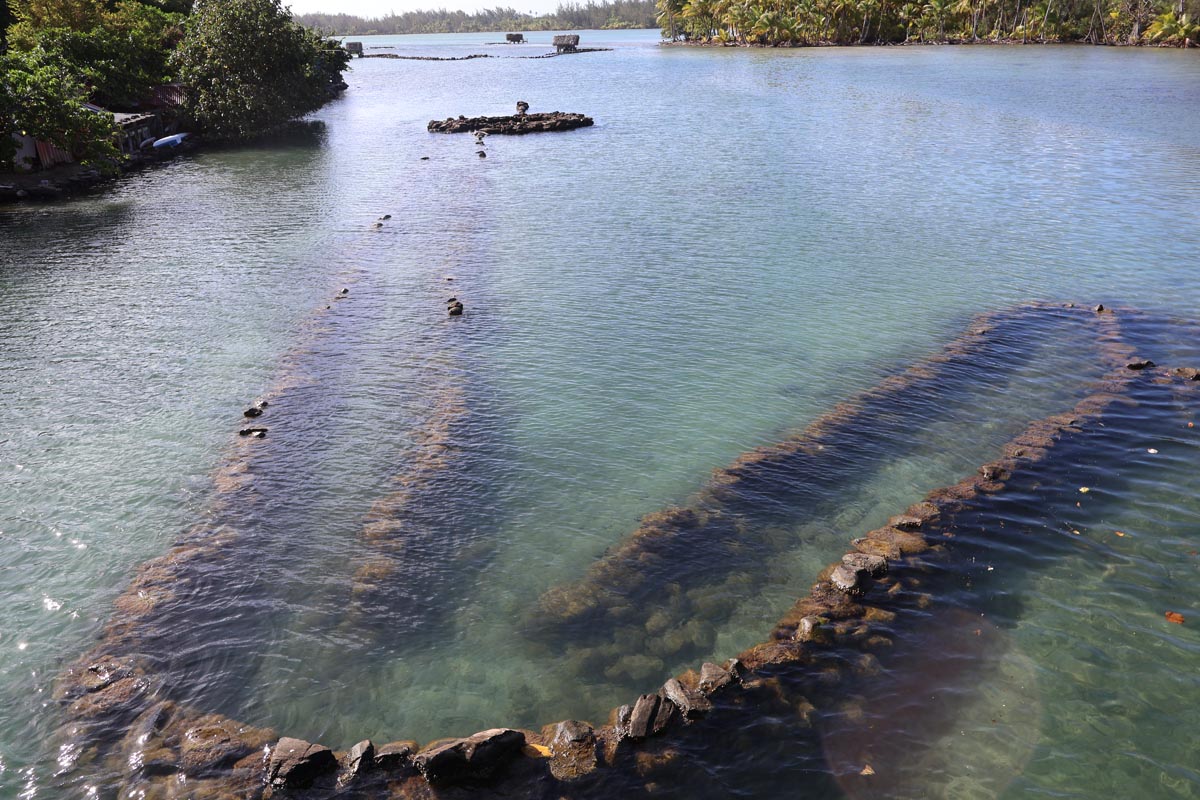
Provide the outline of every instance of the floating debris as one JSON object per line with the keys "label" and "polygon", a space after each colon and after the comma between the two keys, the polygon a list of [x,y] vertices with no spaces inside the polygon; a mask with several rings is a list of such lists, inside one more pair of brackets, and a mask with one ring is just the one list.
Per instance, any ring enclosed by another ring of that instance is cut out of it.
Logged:
{"label": "floating debris", "polygon": [[1183,625],[1185,622],[1185,617],[1180,613],[1173,611],[1166,611],[1165,616],[1166,620],[1175,624]]}

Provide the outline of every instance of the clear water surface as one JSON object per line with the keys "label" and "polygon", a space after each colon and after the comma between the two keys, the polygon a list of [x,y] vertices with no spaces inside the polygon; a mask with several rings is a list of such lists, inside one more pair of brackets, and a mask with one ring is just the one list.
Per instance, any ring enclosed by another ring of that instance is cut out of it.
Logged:
{"label": "clear water surface", "polygon": [[[642,680],[585,669],[527,636],[530,611],[546,588],[575,580],[646,513],[687,500],[716,468],[811,421],[834,403],[950,340],[973,314],[1032,299],[1128,304],[1190,318],[1200,306],[1200,60],[1193,51],[1072,47],[709,49],[659,47],[653,32],[583,32],[583,44],[613,51],[530,61],[548,45],[493,46],[496,35],[363,38],[369,49],[444,57],[486,52],[499,58],[451,62],[355,59],[346,95],[318,113],[308,133],[240,150],[210,150],[137,174],[98,194],[56,205],[0,208],[0,798],[62,797],[76,792],[55,775],[53,677],[92,643],[133,570],[211,512],[213,472],[229,457],[246,403],[282,385],[257,468],[269,501],[241,519],[253,568],[228,577],[230,598],[253,598],[253,625],[209,608],[175,666],[183,700],[330,745],[460,734],[499,724],[534,726],[572,715],[602,723],[608,709],[698,661],[659,660]],[[1122,464],[1122,486],[1081,526],[1096,546],[1047,559],[1011,578],[1021,601],[1004,630],[1012,668],[970,718],[1016,698],[1037,712],[1020,716],[1019,759],[1006,752],[988,782],[930,768],[919,787],[924,796],[1200,797],[1197,656],[1200,652],[1200,519],[1193,429],[1162,420]],[[757,641],[849,539],[986,460],[1030,419],[1071,405],[1094,366],[1068,342],[1040,341],[1031,360],[929,414],[892,458],[864,469],[844,498],[781,523],[781,556],[742,577],[718,623],[696,623],[710,658],[726,657]],[[348,603],[366,512],[408,472],[447,397],[466,409],[451,421],[451,455],[425,510],[437,537],[414,549],[403,578],[421,594],[416,611],[353,618]],[[427,134],[426,121],[447,116],[510,113],[519,99],[539,110],[585,111],[597,125],[568,134],[488,139],[482,160],[471,137]],[[462,320],[446,319],[443,302],[453,293],[468,307]],[[1199,343],[1182,338],[1168,347],[1174,358],[1195,357]],[[768,776],[741,796],[781,797]],[[959,750],[963,760],[989,764],[989,750]],[[1183,627],[1164,621],[1167,608],[1188,617]]]}

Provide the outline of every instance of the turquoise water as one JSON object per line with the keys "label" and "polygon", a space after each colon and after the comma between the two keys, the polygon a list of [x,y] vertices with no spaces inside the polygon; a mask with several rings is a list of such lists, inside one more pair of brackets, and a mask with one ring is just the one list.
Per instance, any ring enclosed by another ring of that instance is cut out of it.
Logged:
{"label": "turquoise water", "polygon": [[[571,715],[603,723],[607,711],[704,657],[643,663],[639,678],[578,664],[527,634],[528,612],[547,588],[572,581],[649,513],[688,499],[714,469],[813,420],[834,403],[951,340],[974,313],[1039,298],[1130,305],[1195,318],[1200,247],[1200,62],[1193,52],[1072,47],[880,48],[777,51],[658,48],[650,32],[585,32],[583,44],[615,50],[547,60],[355,61],[346,96],[318,113],[309,133],[247,150],[205,152],[132,177],[102,193],[63,204],[0,209],[0,431],[0,796],[70,797],[76,788],[55,775],[53,676],[92,644],[131,573],[201,519],[238,528],[246,544],[214,601],[198,606],[193,629],[164,632],[176,696],[201,707],[343,748],[360,738],[425,740],[501,724],[535,726]],[[1196,710],[1197,510],[1189,433],[1180,423],[1176,444],[1113,466],[1137,474],[1093,527],[1130,533],[1104,549],[1048,560],[1019,581],[1020,606],[1004,627],[1018,664],[1036,664],[1037,731],[1011,795],[1197,797],[1200,737],[1186,724]],[[720,621],[697,621],[697,652],[724,658],[759,640],[845,544],[932,489],[969,473],[1033,418],[1070,406],[1094,370],[1088,355],[1055,339],[1037,342],[1029,359],[939,408],[835,502],[776,520],[777,557],[729,585]],[[422,434],[448,396],[466,409],[451,421],[449,463],[422,497],[424,518],[402,581],[411,590],[390,612],[357,619],[348,602],[366,514],[424,450]],[[489,138],[483,160],[469,137],[427,135],[429,118],[510,112],[519,98],[538,110],[585,111],[596,127],[549,137]],[[263,499],[242,509],[215,511],[211,475],[234,450],[243,407],[278,386],[252,461]],[[539,46],[488,46],[486,35],[364,38],[411,55],[537,54]],[[446,319],[442,303],[453,293],[468,307],[462,320]],[[934,775],[921,790],[928,796],[956,795]],[[1162,348],[1196,361],[1193,341]],[[1188,617],[1183,627],[1164,622],[1168,607]],[[765,777],[756,796],[779,796]]]}

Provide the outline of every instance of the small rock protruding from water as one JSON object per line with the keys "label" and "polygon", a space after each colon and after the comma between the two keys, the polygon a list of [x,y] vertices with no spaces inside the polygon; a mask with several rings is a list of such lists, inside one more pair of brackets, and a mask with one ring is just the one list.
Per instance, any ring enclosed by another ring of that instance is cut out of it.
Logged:
{"label": "small rock protruding from water", "polygon": [[712,662],[705,662],[700,668],[699,689],[707,694],[711,694],[734,682],[734,676],[732,672]]}
{"label": "small rock protruding from water", "polygon": [[424,156],[420,158],[420,160],[425,161],[431,160],[429,156]]}
{"label": "small rock protruding from water", "polygon": [[331,750],[327,747],[288,737],[281,738],[271,755],[268,766],[268,781],[273,787],[299,789],[308,788],[320,776],[332,772],[337,768],[338,762]]}
{"label": "small rock protruding from water", "polygon": [[888,573],[888,565],[886,559],[878,555],[866,554],[859,552],[845,554],[842,558],[843,565],[871,577],[880,577]]}
{"label": "small rock protruding from water", "polygon": [[251,407],[246,409],[243,413],[243,416],[247,418],[256,418],[262,415],[265,408],[270,404],[264,400],[258,400]]}
{"label": "small rock protruding from water", "polygon": [[448,314],[451,316],[462,316],[464,309],[464,304],[456,300],[448,304]]}
{"label": "small rock protruding from water", "polygon": [[340,290],[339,294],[340,296],[344,296],[349,295],[350,291],[348,287],[344,287]]}
{"label": "small rock protruding from water", "polygon": [[1174,369],[1172,374],[1189,381],[1200,381],[1200,369],[1189,367],[1182,367]]}
{"label": "small rock protruding from water", "polygon": [[793,638],[797,641],[814,641],[822,639],[821,626],[827,622],[824,618],[813,615],[802,617],[799,622]]}
{"label": "small rock protruding from water", "polygon": [[372,224],[372,228],[377,230],[382,228],[383,226],[383,222],[377,221]]}
{"label": "small rock protruding from water", "polygon": [[265,437],[269,428],[264,427],[250,427],[239,430],[239,436],[261,439]]}
{"label": "small rock protruding from water", "polygon": [[1103,313],[1106,309],[1103,304],[1099,304],[1094,307],[1094,311],[1097,313]]}
{"label": "small rock protruding from water", "polygon": [[381,221],[386,221],[391,219],[393,215],[389,214],[385,214],[378,218]]}
{"label": "small rock protruding from water", "polygon": [[856,594],[862,591],[861,580],[863,576],[859,571],[843,564],[836,567],[830,576],[830,581],[837,590],[847,594]]}
{"label": "small rock protruding from water", "polygon": [[712,710],[712,703],[704,695],[685,686],[677,678],[672,678],[665,683],[662,688],[662,695],[677,706],[685,719],[695,719]]}
{"label": "small rock protruding from water", "polygon": [[593,728],[585,722],[568,720],[544,727],[542,734],[548,742],[551,755],[550,764],[551,773],[560,781],[574,780],[585,776],[595,771],[599,764],[597,752],[597,742]]}
{"label": "small rock protruding from water", "polygon": [[1147,359],[1136,359],[1127,363],[1127,368],[1131,370],[1138,371],[1154,367],[1155,363],[1151,360]]}
{"label": "small rock protruding from water", "polygon": [[655,718],[661,698],[656,694],[647,694],[640,696],[633,706],[629,720],[627,732],[628,737],[632,739],[644,739],[652,732]]}
{"label": "small rock protruding from water", "polygon": [[412,758],[418,749],[417,743],[412,741],[399,741],[386,744],[376,749],[374,756],[374,767],[379,770],[392,772],[406,769],[413,768]]}
{"label": "small rock protruding from water", "polygon": [[352,781],[374,768],[375,747],[370,740],[363,740],[353,746],[343,757],[339,763],[339,770],[338,783],[343,785]]}
{"label": "small rock protruding from water", "polygon": [[480,150],[476,153],[478,157],[482,159],[487,157],[486,152],[482,150]]}

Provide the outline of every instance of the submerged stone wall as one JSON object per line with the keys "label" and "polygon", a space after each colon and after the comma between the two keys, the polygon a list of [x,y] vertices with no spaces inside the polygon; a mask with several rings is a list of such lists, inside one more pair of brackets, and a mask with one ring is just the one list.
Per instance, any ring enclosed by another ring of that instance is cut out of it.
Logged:
{"label": "submerged stone wall", "polygon": [[[745,453],[728,466],[715,471],[709,481],[687,504],[646,515],[639,527],[593,562],[582,579],[546,590],[524,621],[526,633],[563,653],[582,672],[603,670],[612,678],[640,679],[663,672],[663,663],[711,651],[712,626],[734,611],[730,599],[746,595],[778,556],[794,544],[777,533],[771,518],[812,516],[832,506],[875,468],[915,444],[912,435],[929,413],[973,392],[983,382],[1001,380],[1028,360],[1039,340],[1070,340],[1085,360],[1097,357],[1098,315],[1088,310],[1032,304],[975,317],[964,332],[938,352],[842,402],[784,441]],[[645,649],[630,653],[629,642],[645,640]]]}
{"label": "submerged stone wall", "polygon": [[605,725],[565,720],[534,731],[499,728],[424,745],[402,740],[378,747],[366,740],[343,753],[177,704],[136,643],[144,609],[169,601],[195,570],[218,564],[225,539],[217,533],[142,567],[120,601],[99,645],[67,671],[56,690],[68,720],[65,749],[93,783],[112,784],[128,797],[530,797],[639,797],[707,778],[691,767],[697,755],[732,750],[735,759],[754,761],[757,747],[747,720],[799,730],[810,727],[816,710],[838,695],[844,680],[873,675],[894,637],[924,614],[956,554],[948,544],[960,524],[977,529],[1008,486],[1036,480],[1058,458],[1078,457],[1112,410],[1136,403],[1139,394],[1167,390],[1194,407],[1200,387],[1196,370],[1157,368],[1122,339],[1119,314],[1096,312],[1098,352],[1106,373],[1070,411],[1034,422],[1002,449],[1001,456],[955,484],[932,492],[881,527],[853,541],[851,550],[820,574],[817,582],[776,625],[767,640],[721,665],[706,663],[613,710]]}

